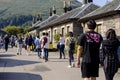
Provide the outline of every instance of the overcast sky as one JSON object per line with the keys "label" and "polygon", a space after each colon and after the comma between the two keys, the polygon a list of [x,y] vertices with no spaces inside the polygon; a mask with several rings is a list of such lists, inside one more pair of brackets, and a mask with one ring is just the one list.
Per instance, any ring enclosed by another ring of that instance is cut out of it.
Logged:
{"label": "overcast sky", "polygon": [[[111,0],[93,0],[94,3],[101,6],[105,5],[107,2],[108,1],[113,1]],[[81,2],[83,1],[81,0],[77,0]]]}

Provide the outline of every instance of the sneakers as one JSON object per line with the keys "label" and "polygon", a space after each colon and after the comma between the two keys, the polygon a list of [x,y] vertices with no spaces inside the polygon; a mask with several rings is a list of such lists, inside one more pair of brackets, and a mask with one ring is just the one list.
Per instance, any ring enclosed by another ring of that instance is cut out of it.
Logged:
{"label": "sneakers", "polygon": [[68,65],[68,69],[69,68],[75,67],[75,63],[73,61],[71,65]]}
{"label": "sneakers", "polygon": [[23,55],[21,53],[17,53],[17,55]]}
{"label": "sneakers", "polygon": [[75,63],[73,61],[72,63],[72,67],[75,67]]}
{"label": "sneakers", "polygon": [[68,64],[68,68],[71,68],[73,66],[69,65]]}
{"label": "sneakers", "polygon": [[16,54],[19,55],[19,53]]}

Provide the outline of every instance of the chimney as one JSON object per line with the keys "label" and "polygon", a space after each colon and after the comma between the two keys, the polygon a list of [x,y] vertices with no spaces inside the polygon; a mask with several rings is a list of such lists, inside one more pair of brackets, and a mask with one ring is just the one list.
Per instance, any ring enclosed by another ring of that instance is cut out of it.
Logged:
{"label": "chimney", "polygon": [[65,8],[66,6],[66,1],[63,1],[64,5]]}
{"label": "chimney", "polygon": [[33,17],[32,23],[35,24],[36,22],[35,17]]}
{"label": "chimney", "polygon": [[42,17],[41,14],[38,14],[37,17],[37,21],[42,21]]}
{"label": "chimney", "polygon": [[66,1],[64,1],[64,5],[63,10],[64,8],[64,13],[66,13],[67,12]]}
{"label": "chimney", "polygon": [[72,10],[71,1],[69,1],[68,5],[69,3],[68,11],[71,11]]}
{"label": "chimney", "polygon": [[83,0],[82,3],[83,5],[87,4],[87,0]]}
{"label": "chimney", "polygon": [[37,21],[39,21],[39,19],[40,15],[38,13],[37,17]]}
{"label": "chimney", "polygon": [[52,15],[52,8],[50,8],[50,12],[49,13],[51,17]]}
{"label": "chimney", "polygon": [[39,20],[42,21],[42,15],[40,14]]}
{"label": "chimney", "polygon": [[93,2],[93,0],[88,0],[88,3]]}
{"label": "chimney", "polygon": [[56,14],[56,9],[54,5],[53,8],[53,14]]}

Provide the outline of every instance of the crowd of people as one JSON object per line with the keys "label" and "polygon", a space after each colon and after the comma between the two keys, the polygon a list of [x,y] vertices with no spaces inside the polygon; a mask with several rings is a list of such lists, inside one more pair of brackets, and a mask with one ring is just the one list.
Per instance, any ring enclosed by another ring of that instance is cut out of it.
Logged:
{"label": "crowd of people", "polygon": [[16,36],[11,35],[13,36],[11,36],[7,34],[4,36],[0,36],[0,50],[3,51],[3,50],[7,52],[8,51],[8,47],[9,47],[13,48],[14,46],[18,48],[17,49],[16,54],[18,55],[22,55],[22,48],[24,47],[26,51],[27,56],[28,55],[31,53],[33,52],[31,51],[37,51],[39,59],[40,58],[44,58],[46,63],[47,60],[48,62],[48,52],[50,41],[50,37],[49,39],[48,33],[43,33],[42,37],[41,38],[38,36],[34,36],[30,34],[29,34],[24,37],[22,36],[24,35],[19,34]]}
{"label": "crowd of people", "polygon": [[[96,76],[97,78],[99,75],[99,65],[103,66],[103,69],[105,74],[106,80],[113,80],[113,78],[115,74],[120,66],[119,63],[120,63],[117,52],[120,45],[120,43],[117,37],[116,33],[114,29],[109,29],[106,33],[106,37],[103,41],[103,37],[98,33],[94,31],[96,27],[96,23],[94,20],[90,20],[87,24],[88,29],[85,33],[81,34],[78,40],[77,45],[78,45],[77,50],[77,61],[75,65],[75,63],[74,56],[76,44],[76,38],[74,38],[73,33],[74,32],[69,32],[67,38],[64,38],[62,34],[60,34],[59,43],[59,59],[65,59],[66,57],[64,50],[66,48],[68,55],[68,68],[75,67],[81,67],[82,78],[85,80],[96,80]],[[30,34],[23,38],[23,36],[19,34],[20,35],[15,36],[11,35],[13,36],[6,35],[4,36],[0,36],[0,49],[5,49],[3,50],[8,51],[8,45],[10,44],[12,48],[15,46],[17,47],[17,51],[16,54],[18,55],[22,55],[22,48],[24,47],[26,50],[28,56],[31,52],[31,50],[37,51],[38,56],[39,58],[43,58],[46,63],[48,61],[49,51],[49,45],[51,41],[49,37],[49,34],[44,32],[41,37],[39,36],[34,36],[30,35]],[[82,61],[80,61],[81,59],[80,59],[82,55]]]}

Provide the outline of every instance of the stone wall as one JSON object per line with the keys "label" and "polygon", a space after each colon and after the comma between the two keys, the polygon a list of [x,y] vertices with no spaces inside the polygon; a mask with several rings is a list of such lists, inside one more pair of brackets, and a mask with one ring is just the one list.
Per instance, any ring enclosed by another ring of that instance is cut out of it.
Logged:
{"label": "stone wall", "polygon": [[[120,15],[115,15],[107,17],[106,17],[99,19],[96,20],[97,26],[97,27],[96,31],[99,32],[100,32],[100,33],[104,38],[105,36],[105,34],[107,30],[111,28],[114,29],[115,29],[117,35],[120,36]],[[87,31],[87,25],[85,24],[84,28],[84,32]]]}
{"label": "stone wall", "polygon": [[113,15],[115,16],[106,17],[102,19],[97,20],[96,22],[97,22],[98,25],[98,22],[97,21],[99,21],[100,23],[100,20],[102,25],[101,26],[101,33],[103,37],[104,37],[107,30],[111,28],[115,30],[117,35],[120,36],[120,15]]}

